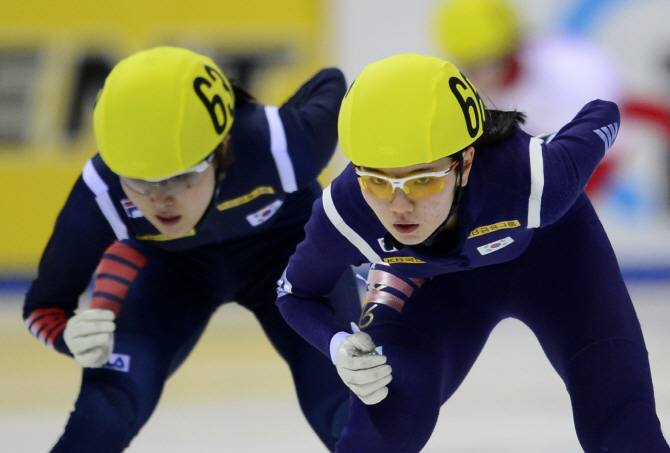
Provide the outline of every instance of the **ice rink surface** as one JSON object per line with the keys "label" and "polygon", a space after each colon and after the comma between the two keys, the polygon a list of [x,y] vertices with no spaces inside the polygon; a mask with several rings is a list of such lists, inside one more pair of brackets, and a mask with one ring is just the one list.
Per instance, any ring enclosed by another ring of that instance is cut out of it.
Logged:
{"label": "ice rink surface", "polygon": [[[296,402],[287,368],[270,347],[252,316],[236,305],[230,303],[217,313],[192,355],[168,383],[158,409],[127,451],[131,453],[232,452],[314,453],[326,451],[304,421]],[[436,430],[424,451],[431,453],[512,453],[581,453],[573,427],[569,402],[562,382],[553,371],[531,332],[518,321],[506,320],[495,329],[474,368],[454,397],[444,406]],[[23,453],[48,452],[59,436],[77,394],[80,372],[74,361],[46,348],[29,334],[21,319],[21,296],[14,294],[0,295],[0,434],[2,452]],[[670,434],[670,284],[638,284],[629,285],[647,341],[656,391],[657,407],[665,432]]]}

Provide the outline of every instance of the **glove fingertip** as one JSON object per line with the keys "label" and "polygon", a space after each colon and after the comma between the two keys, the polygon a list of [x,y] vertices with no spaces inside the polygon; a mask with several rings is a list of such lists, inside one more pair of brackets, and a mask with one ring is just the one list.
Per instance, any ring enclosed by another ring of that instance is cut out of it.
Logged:
{"label": "glove fingertip", "polygon": [[387,360],[386,356],[373,354],[370,354],[357,358],[359,363],[359,368],[371,368],[381,366],[386,364]]}
{"label": "glove fingertip", "polygon": [[363,332],[357,332],[349,337],[352,344],[359,350],[365,353],[370,353],[375,350],[375,345],[371,338],[367,333]]}
{"label": "glove fingertip", "polygon": [[108,320],[110,321],[115,319],[115,315],[114,312],[108,309],[100,308],[93,308],[88,311],[94,312],[95,314],[96,319],[103,320]]}
{"label": "glove fingertip", "polygon": [[116,327],[116,323],[112,321],[103,321],[100,325],[100,331],[103,332],[108,332],[110,333],[115,331]]}
{"label": "glove fingertip", "polygon": [[387,397],[388,393],[388,387],[384,387],[361,399],[365,405],[374,405],[379,403]]}

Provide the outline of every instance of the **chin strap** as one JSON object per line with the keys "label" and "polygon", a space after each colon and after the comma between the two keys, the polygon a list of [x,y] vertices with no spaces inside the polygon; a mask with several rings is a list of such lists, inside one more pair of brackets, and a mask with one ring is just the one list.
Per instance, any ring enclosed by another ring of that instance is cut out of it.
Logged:
{"label": "chin strap", "polygon": [[[463,157],[463,151],[456,154],[456,158],[459,163],[457,167],[458,177],[455,186],[454,199],[448,215],[442,224],[425,240],[421,244],[427,247],[430,247],[435,239],[446,227],[448,222],[457,211],[461,200],[463,191],[462,182],[464,162]],[[386,249],[395,248],[400,251],[404,248],[404,244],[400,243],[391,233],[387,231],[384,237],[384,241]]]}

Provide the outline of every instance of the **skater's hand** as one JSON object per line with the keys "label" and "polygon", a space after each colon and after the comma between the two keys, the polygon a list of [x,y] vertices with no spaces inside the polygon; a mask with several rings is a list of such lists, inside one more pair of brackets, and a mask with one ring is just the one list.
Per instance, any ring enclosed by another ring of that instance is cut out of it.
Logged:
{"label": "skater's hand", "polygon": [[69,319],[64,332],[64,340],[74,357],[76,362],[82,367],[92,367],[96,368],[106,364],[113,350],[115,325],[114,320],[115,315],[112,311],[103,309],[90,309],[82,312]]}
{"label": "skater's hand", "polygon": [[352,335],[347,336],[342,342],[337,350],[336,359],[336,367],[338,373],[344,382],[364,403],[369,405],[376,404],[383,400],[388,394],[387,384],[392,380],[390,365],[386,364],[386,356],[375,353],[375,345],[370,336],[364,332],[357,332]]}

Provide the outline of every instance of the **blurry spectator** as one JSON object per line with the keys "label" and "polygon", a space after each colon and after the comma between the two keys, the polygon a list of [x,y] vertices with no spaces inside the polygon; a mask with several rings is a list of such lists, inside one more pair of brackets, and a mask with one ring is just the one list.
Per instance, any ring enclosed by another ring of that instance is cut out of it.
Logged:
{"label": "blurry spectator", "polygon": [[598,46],[581,37],[552,33],[538,37],[529,36],[524,29],[514,4],[507,0],[447,0],[440,8],[437,18],[437,37],[439,47],[446,57],[458,65],[478,89],[484,100],[489,106],[501,109],[517,109],[526,113],[528,119],[525,128],[531,135],[555,132],[557,128],[571,120],[584,104],[597,98],[620,102],[622,89],[615,65]]}
{"label": "blurry spectator", "polygon": [[[525,29],[515,6],[510,0],[448,0],[441,4],[437,16],[437,42],[444,55],[457,64],[478,89],[488,107],[504,110],[518,109],[527,115],[526,132],[536,135],[557,132],[558,128],[570,121],[585,104],[594,99],[612,100],[621,106],[622,84],[615,65],[598,46],[582,37],[548,31],[544,36],[531,36]],[[601,191],[612,177],[617,162],[618,146],[611,150],[598,167],[587,187],[587,193],[592,196]]]}

